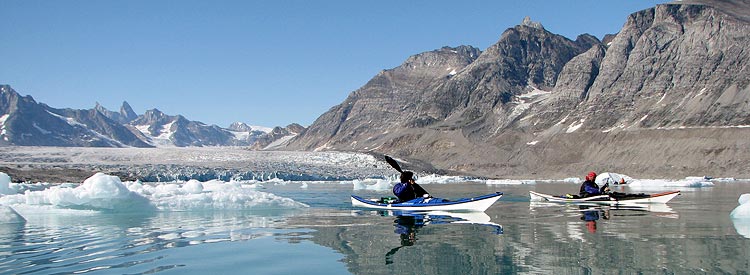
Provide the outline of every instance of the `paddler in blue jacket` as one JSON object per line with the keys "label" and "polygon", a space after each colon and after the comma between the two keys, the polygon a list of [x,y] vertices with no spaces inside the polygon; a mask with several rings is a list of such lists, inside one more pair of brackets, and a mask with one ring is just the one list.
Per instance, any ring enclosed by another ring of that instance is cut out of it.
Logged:
{"label": "paddler in blue jacket", "polygon": [[416,183],[413,177],[414,173],[410,171],[403,171],[400,176],[400,182],[394,185],[393,190],[394,195],[398,197],[401,202],[412,200],[416,198],[429,197],[429,193]]}
{"label": "paddler in blue jacket", "polygon": [[600,189],[598,185],[595,182],[597,174],[593,172],[589,172],[579,190],[579,195],[581,198],[593,196],[605,194],[606,191],[608,191],[608,187],[606,184]]}

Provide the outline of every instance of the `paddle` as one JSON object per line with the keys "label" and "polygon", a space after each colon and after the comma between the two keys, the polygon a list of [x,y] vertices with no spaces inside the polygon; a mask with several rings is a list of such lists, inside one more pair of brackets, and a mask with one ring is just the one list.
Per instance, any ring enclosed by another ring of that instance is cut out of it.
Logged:
{"label": "paddle", "polygon": [[[399,172],[403,174],[404,172],[396,160],[386,155],[385,154],[385,159],[388,164],[392,167]],[[419,185],[415,183],[411,185],[416,194],[421,197],[424,194],[428,195],[430,194]]]}
{"label": "paddle", "polygon": [[398,172],[403,173],[403,172],[400,166],[397,161],[390,157],[386,155],[385,158],[385,159],[389,165],[398,171]]}

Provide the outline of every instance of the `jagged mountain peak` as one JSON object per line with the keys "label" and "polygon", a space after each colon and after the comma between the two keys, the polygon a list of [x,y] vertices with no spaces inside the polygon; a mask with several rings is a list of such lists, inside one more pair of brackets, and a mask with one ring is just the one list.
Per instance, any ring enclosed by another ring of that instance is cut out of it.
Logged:
{"label": "jagged mountain peak", "polygon": [[129,105],[127,101],[123,101],[123,102],[120,108],[120,113],[125,119],[125,120],[129,122],[137,118],[137,114],[133,111],[132,107]]}
{"label": "jagged mountain peak", "polygon": [[520,25],[538,29],[544,30],[544,29],[543,25],[539,22],[533,21],[531,20],[530,16],[526,16],[522,21]]}
{"label": "jagged mountain peak", "polygon": [[387,73],[404,74],[408,74],[418,77],[413,80],[423,81],[438,77],[442,77],[455,75],[459,71],[467,65],[474,61],[481,53],[479,49],[471,46],[461,45],[463,46],[453,47],[445,46],[439,49],[434,50],[421,53],[408,57],[401,65],[395,68],[381,72],[381,75],[386,74],[388,78],[395,75]]}
{"label": "jagged mountain peak", "polygon": [[249,132],[253,130],[253,128],[245,123],[241,122],[235,122],[231,124],[228,129],[235,131],[242,132]]}

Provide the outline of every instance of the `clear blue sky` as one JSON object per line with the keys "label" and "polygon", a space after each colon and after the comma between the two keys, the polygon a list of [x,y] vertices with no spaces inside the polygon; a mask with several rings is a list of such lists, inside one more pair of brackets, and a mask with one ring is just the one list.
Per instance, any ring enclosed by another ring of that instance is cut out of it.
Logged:
{"label": "clear blue sky", "polygon": [[604,34],[618,32],[629,14],[667,1],[643,0],[605,1],[601,0],[447,1],[283,1],[198,1],[184,0],[72,1],[0,0],[0,84],[9,84],[22,95],[31,95],[38,101],[57,108],[90,109],[98,102],[116,112],[125,100],[140,114],[154,107],[170,115],[182,114],[189,119],[225,127],[236,121],[265,126],[283,126],[295,122],[307,126],[328,109],[342,102],[348,94],[363,85],[381,70],[398,66],[409,56],[447,46],[471,45],[483,50],[497,41],[504,30],[520,23],[525,16],[542,23],[547,30],[574,39],[578,34],[589,33],[601,38]]}

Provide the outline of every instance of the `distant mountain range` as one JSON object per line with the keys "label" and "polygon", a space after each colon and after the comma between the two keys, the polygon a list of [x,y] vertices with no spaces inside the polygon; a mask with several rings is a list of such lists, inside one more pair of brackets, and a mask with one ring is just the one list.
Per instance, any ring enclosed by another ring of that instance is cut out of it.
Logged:
{"label": "distant mountain range", "polygon": [[227,128],[191,121],[180,115],[173,116],[167,115],[156,109],[150,109],[140,116],[136,114],[126,101],[118,112],[110,111],[98,104],[92,109],[83,110],[54,108],[42,103],[38,103],[30,96],[21,96],[8,85],[0,85],[0,145],[41,146],[108,147],[175,147],[198,146],[249,146],[256,149],[266,149],[280,146],[304,130],[304,127],[297,124],[272,128],[252,126],[238,122]]}
{"label": "distant mountain range", "polygon": [[583,174],[590,170],[628,173],[634,176],[750,175],[750,65],[750,30],[748,1],[688,1],[661,5],[631,14],[619,32],[605,37],[603,42],[586,33],[573,40],[547,31],[542,25],[527,18],[520,24],[505,31],[497,43],[482,51],[471,46],[447,47],[415,55],[396,68],[382,71],[341,103],[322,115],[287,147],[291,149],[370,151],[429,162],[439,168],[490,177],[554,177]]}

